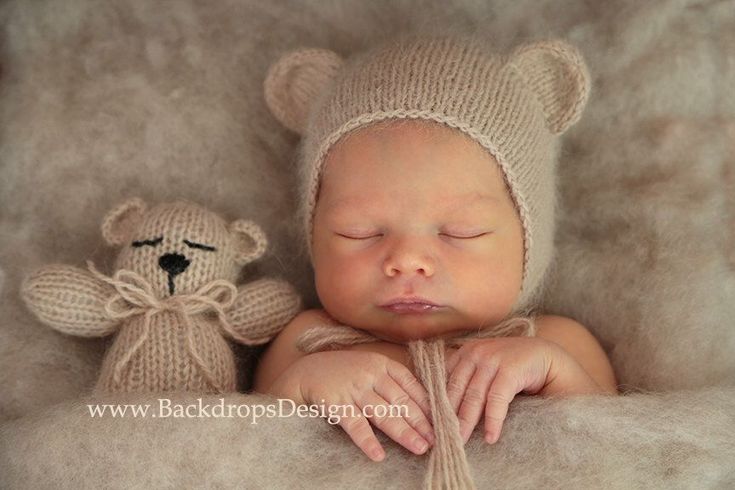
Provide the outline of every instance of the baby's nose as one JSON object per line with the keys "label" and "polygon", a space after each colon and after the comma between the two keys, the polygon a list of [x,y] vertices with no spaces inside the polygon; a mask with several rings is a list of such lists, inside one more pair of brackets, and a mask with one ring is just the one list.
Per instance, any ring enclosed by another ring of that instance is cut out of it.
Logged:
{"label": "baby's nose", "polygon": [[423,254],[412,252],[400,252],[402,253],[393,254],[386,259],[383,265],[384,272],[387,276],[392,277],[403,274],[408,275],[415,273],[428,277],[433,276],[435,268],[433,259]]}

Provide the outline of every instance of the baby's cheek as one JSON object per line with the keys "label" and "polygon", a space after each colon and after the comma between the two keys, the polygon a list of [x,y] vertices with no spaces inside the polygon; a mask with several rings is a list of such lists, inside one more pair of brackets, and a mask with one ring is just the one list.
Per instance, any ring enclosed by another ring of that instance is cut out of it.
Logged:
{"label": "baby's cheek", "polygon": [[315,277],[317,293],[324,307],[328,310],[344,310],[350,305],[358,304],[362,293],[362,271],[360,265],[336,256],[332,258],[322,261],[319,266],[315,268]]}
{"label": "baby's cheek", "polygon": [[519,292],[520,282],[505,265],[495,263],[488,259],[484,261],[479,261],[474,268],[465,268],[463,274],[455,276],[455,283],[460,284],[462,289],[466,292],[464,296],[466,310],[475,316],[487,319],[494,318],[500,319],[509,312]]}

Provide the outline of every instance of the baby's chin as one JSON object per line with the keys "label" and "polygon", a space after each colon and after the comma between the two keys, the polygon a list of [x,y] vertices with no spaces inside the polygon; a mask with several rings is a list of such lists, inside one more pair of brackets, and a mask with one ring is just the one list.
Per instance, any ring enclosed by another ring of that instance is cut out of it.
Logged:
{"label": "baby's chin", "polygon": [[478,329],[482,326],[479,321],[474,321],[454,310],[448,309],[443,311],[421,313],[403,314],[378,311],[369,313],[353,319],[349,324],[354,327],[367,331],[381,339],[392,342],[404,343],[413,340],[449,336]]}

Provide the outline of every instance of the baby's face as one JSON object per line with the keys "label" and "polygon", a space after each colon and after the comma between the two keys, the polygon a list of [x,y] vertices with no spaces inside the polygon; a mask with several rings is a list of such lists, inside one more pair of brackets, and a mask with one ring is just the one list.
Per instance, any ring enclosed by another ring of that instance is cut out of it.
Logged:
{"label": "baby's face", "polygon": [[462,133],[439,124],[413,120],[401,120],[360,129],[333,147],[327,157],[314,217],[312,250],[317,292],[325,310],[340,323],[367,330],[384,339],[398,342],[496,325],[509,313],[520,291],[523,269],[523,228],[504,182],[502,172],[491,155]]}

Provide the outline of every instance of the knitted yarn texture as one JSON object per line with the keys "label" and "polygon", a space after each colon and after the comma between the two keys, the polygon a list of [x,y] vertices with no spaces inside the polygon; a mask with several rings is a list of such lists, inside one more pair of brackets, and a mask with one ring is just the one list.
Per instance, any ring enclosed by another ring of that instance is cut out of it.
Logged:
{"label": "knitted yarn texture", "polygon": [[[508,319],[493,327],[452,337],[410,341],[408,347],[412,362],[429,396],[432,422],[435,436],[435,443],[429,456],[428,467],[424,482],[424,488],[432,490],[449,489],[475,489],[459,428],[459,421],[450,404],[447,393],[447,382],[445,366],[445,346],[459,347],[464,343],[475,339],[515,335],[532,337],[536,335],[536,326],[533,317],[516,317]],[[316,326],[301,334],[297,340],[297,347],[304,352],[310,353],[346,345],[373,342],[380,340],[367,332],[349,326]]]}
{"label": "knitted yarn texture", "polygon": [[[239,336],[230,325],[224,310],[232,305],[237,294],[236,286],[224,280],[217,280],[205,285],[193,294],[172,296],[165,299],[156,298],[149,283],[139,275],[131,271],[119,270],[111,277],[104,276],[93,266],[92,262],[88,262],[88,268],[95,277],[113,286],[117,292],[105,304],[105,312],[111,319],[122,320],[139,315],[143,315],[142,330],[139,336],[131,346],[120,343],[113,355],[108,356],[105,366],[111,368],[111,375],[100,377],[100,388],[109,390],[123,385],[123,373],[133,357],[149,338],[153,315],[168,311],[178,314],[183,323],[186,348],[207,384],[193,381],[190,373],[175,371],[169,376],[154,370],[150,370],[151,385],[157,390],[166,391],[165,383],[167,379],[177,386],[184,386],[190,391],[201,391],[214,390],[217,394],[234,390],[234,382],[223,362],[226,358],[230,348],[215,335],[211,335],[218,326],[231,336],[248,345],[257,344]],[[197,331],[198,324],[191,317],[212,310],[218,315],[219,323]],[[159,354],[153,348],[147,352],[147,358],[140,359],[140,372],[145,371],[145,365],[153,366],[160,360],[151,358]],[[168,324],[157,327],[173,333],[177,326]],[[207,354],[200,354],[199,349]]]}
{"label": "knitted yarn texture", "polygon": [[241,266],[262,256],[268,244],[261,229],[250,221],[236,220],[228,224],[217,215],[195,204],[181,201],[161,204],[149,210],[143,200],[131,199],[109,212],[102,225],[103,236],[110,245],[124,246],[117,258],[117,270],[110,276],[103,275],[88,261],[88,271],[65,265],[53,265],[42,268],[24,280],[22,295],[29,309],[43,322],[64,333],[88,337],[117,334],[105,357],[96,387],[97,391],[155,392],[182,391],[221,393],[236,390],[237,373],[233,352],[226,338],[247,345],[263,344],[273,338],[301,309],[300,298],[289,284],[279,280],[263,278],[236,288],[233,283]]}
{"label": "knitted yarn texture", "polygon": [[287,53],[270,68],[264,84],[266,102],[277,119],[287,127],[303,135],[301,154],[302,218],[307,246],[311,254],[313,214],[327,152],[345,135],[362,127],[384,120],[413,118],[436,122],[462,132],[489,152],[501,168],[524,229],[524,270],[521,291],[513,311],[518,315],[536,301],[552,256],[556,198],[556,160],[558,152],[558,136],[579,119],[588,97],[590,81],[586,66],[577,50],[563,41],[554,40],[521,45],[506,56],[492,53],[486,41],[471,36],[403,36],[345,60],[330,50],[309,48]]}

